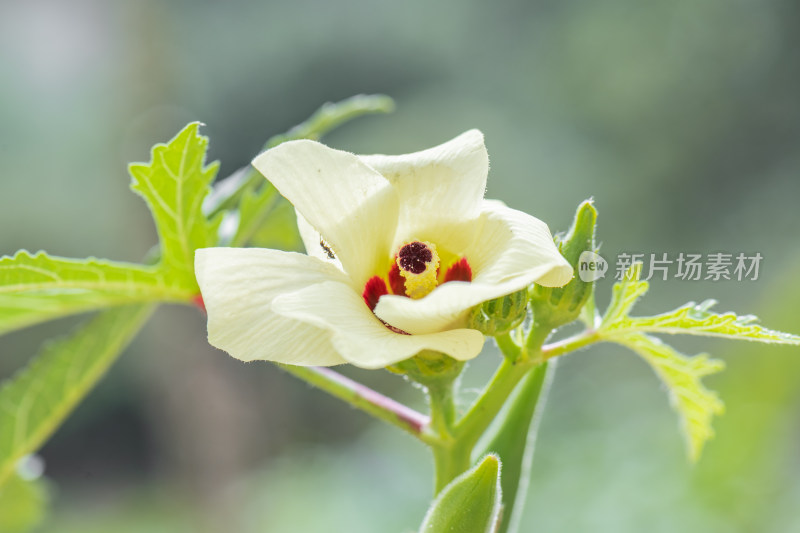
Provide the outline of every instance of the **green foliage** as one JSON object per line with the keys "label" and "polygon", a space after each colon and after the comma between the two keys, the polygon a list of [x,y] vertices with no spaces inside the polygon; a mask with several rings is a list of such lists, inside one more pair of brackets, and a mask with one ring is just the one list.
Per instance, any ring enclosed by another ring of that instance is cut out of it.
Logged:
{"label": "green foliage", "polygon": [[629,313],[638,299],[648,291],[648,283],[639,280],[642,264],[636,263],[628,269],[621,281],[615,284],[611,302],[597,332],[600,339],[615,342],[628,347],[637,353],[647,361],[667,387],[673,407],[680,417],[690,459],[696,462],[706,441],[714,435],[711,426],[713,415],[722,413],[724,409],[722,401],[715,393],[705,388],[701,381],[702,377],[720,371],[725,367],[721,360],[710,359],[704,354],[688,357],[646,333],[686,334],[723,337],[763,342],[800,345],[800,337],[767,329],[755,323],[756,317],[752,316],[739,317],[733,313],[717,314],[709,310],[715,301],[709,300],[699,305],[689,303],[671,312],[649,317],[631,317]]}
{"label": "green foliage", "polygon": [[504,467],[501,479],[503,514],[505,518],[499,525],[497,533],[513,532],[524,504],[529,473],[532,465],[532,458],[539,418],[545,403],[542,399],[546,397],[546,391],[549,381],[548,363],[546,362],[531,369],[506,403],[506,407],[497,417],[495,430],[480,456],[490,453],[496,454],[500,459]]}
{"label": "green foliage", "polygon": [[607,309],[602,321],[601,328],[606,331],[612,329],[617,329],[615,325],[625,321],[629,312],[638,299],[646,293],[649,287],[648,282],[639,280],[641,274],[642,264],[637,262],[632,265],[624,274],[621,281],[614,284],[612,291],[612,299]]}
{"label": "green foliage", "polygon": [[36,450],[57,428],[76,405],[91,389],[138,331],[152,312],[152,306],[136,305],[116,308],[99,314],[67,337],[45,345],[40,354],[23,369],[0,386],[0,486],[13,472],[16,464],[24,456]]}
{"label": "green foliage", "polygon": [[90,258],[81,260],[52,257],[42,252],[32,255],[23,250],[11,257],[0,257],[0,334],[44,321],[67,315],[110,306],[151,301],[187,301],[193,296],[194,291],[169,279],[157,268],[127,263],[112,262]]}
{"label": "green foliage", "polygon": [[[160,242],[155,267],[87,258],[82,260],[51,257],[42,252],[33,255],[23,250],[11,257],[0,257],[0,334],[65,315],[113,306],[65,338],[48,344],[26,367],[0,385],[0,533],[26,530],[37,521],[45,502],[39,486],[22,480],[14,472],[19,460],[43,444],[94,385],[151,315],[152,306],[135,304],[163,302],[189,302],[199,293],[194,273],[194,250],[219,244],[219,228],[226,210],[238,211],[238,227],[228,243],[238,246],[249,244],[296,250],[299,244],[293,207],[280,197],[273,186],[249,168],[220,183],[209,198],[218,163],[205,164],[208,139],[198,134],[199,123],[191,123],[167,143],[153,147],[150,163],[130,164],[131,188],[143,198],[152,212]],[[294,138],[315,138],[362,114],[392,111],[393,103],[389,97],[360,95],[336,104],[326,104],[305,123],[267,142],[267,148]]]}
{"label": "green foliage", "polygon": [[239,207],[239,220],[236,232],[231,241],[231,246],[251,246],[292,251],[301,250],[302,245],[297,228],[295,211],[293,206],[281,196],[273,186],[259,175],[261,181],[260,188],[254,188],[245,192],[242,197]]}
{"label": "green foliage", "polygon": [[117,305],[146,302],[188,302],[198,291],[193,271],[194,252],[197,248],[215,245],[221,216],[210,222],[202,213],[201,206],[216,172],[217,164],[203,166],[208,140],[197,134],[198,123],[191,123],[166,145],[157,145],[153,148],[151,164],[131,164],[132,186],[147,202],[153,214],[161,242],[160,263],[155,267],[87,258],[80,260],[51,257],[42,252],[33,255],[23,250],[11,257],[0,257],[0,334],[62,316]]}
{"label": "green foliage", "polygon": [[609,325],[608,331],[632,329],[647,332],[671,334],[683,334],[722,337],[768,343],[800,345],[800,336],[790,334],[765,328],[756,323],[757,317],[750,315],[739,316],[731,312],[720,314],[715,313],[709,310],[716,304],[716,300],[707,300],[699,304],[692,302],[672,311],[659,315],[648,317],[635,317],[623,316]]}
{"label": "green foliage", "polygon": [[213,246],[217,243],[217,233],[222,217],[217,216],[210,220],[203,214],[202,205],[218,169],[218,163],[205,164],[208,139],[198,134],[199,123],[195,122],[188,125],[167,144],[159,144],[153,147],[151,162],[147,164],[131,164],[128,169],[132,177],[131,188],[141,196],[148,205],[154,218],[161,245],[161,256],[160,263],[169,279],[176,279],[183,285],[197,288],[194,272],[194,253],[196,249]]}
{"label": "green foliage", "polygon": [[294,127],[286,133],[272,137],[268,141],[266,147],[273,147],[290,140],[307,139],[317,140],[330,131],[356,118],[366,114],[385,113],[391,113],[395,107],[393,99],[387,96],[378,94],[372,95],[362,95],[351,97],[336,103],[328,102],[324,104],[310,117],[302,123]]}
{"label": "green foliage", "polygon": [[710,359],[707,354],[701,354],[691,357],[684,355],[658,339],[642,333],[630,333],[615,339],[615,341],[633,350],[649,363],[666,387],[673,407],[679,415],[690,461],[696,462],[699,458],[704,445],[714,434],[711,425],[713,416],[724,413],[724,404],[716,393],[707,389],[701,382],[702,377],[721,371],[725,365],[721,360]]}
{"label": "green foliage", "polygon": [[48,501],[48,494],[46,485],[41,479],[29,480],[22,477],[15,472],[0,488],[0,533],[24,533],[30,531],[41,522],[45,514]]}
{"label": "green foliage", "polygon": [[252,240],[254,235],[264,226],[271,227],[268,223],[271,215],[277,206],[281,198],[274,186],[265,180],[260,188],[251,188],[244,192],[239,205],[239,220],[236,232],[231,242],[231,246],[243,246]]}
{"label": "green foliage", "polygon": [[271,212],[268,219],[259,226],[248,244],[252,246],[270,248],[291,251],[302,251],[304,248],[298,232],[296,214],[294,206],[281,197],[276,206]]}
{"label": "green foliage", "polygon": [[487,455],[478,465],[457,477],[445,487],[430,507],[420,528],[420,533],[493,533],[500,518],[502,490],[500,484],[500,461],[496,455]]}

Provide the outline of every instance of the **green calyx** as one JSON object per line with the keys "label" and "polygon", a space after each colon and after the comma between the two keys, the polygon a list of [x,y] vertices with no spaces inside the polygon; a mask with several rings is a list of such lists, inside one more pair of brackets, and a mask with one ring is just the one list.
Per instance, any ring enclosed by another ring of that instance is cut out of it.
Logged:
{"label": "green calyx", "polygon": [[430,350],[423,350],[415,356],[388,367],[387,370],[398,374],[402,374],[414,381],[427,386],[434,382],[451,382],[456,379],[463,369],[464,363],[442,353]]}
{"label": "green calyx", "polygon": [[467,324],[468,328],[475,329],[488,336],[495,336],[504,334],[520,325],[527,315],[528,289],[527,288],[517,292],[485,302],[472,309]]}

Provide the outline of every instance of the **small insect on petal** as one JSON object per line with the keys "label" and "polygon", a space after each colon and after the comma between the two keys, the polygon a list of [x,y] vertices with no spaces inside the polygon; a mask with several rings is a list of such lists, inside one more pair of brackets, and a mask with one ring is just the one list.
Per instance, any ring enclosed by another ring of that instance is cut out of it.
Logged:
{"label": "small insect on petal", "polygon": [[375,309],[381,296],[388,294],[386,283],[380,276],[374,276],[368,280],[363,291],[362,296],[366,304],[372,312]]}
{"label": "small insect on petal", "polygon": [[335,254],[329,245],[322,239],[321,238],[319,244],[329,259],[333,260],[337,258]]}
{"label": "small insect on petal", "polygon": [[450,266],[446,272],[444,278],[443,283],[451,281],[461,281],[472,282],[472,270],[466,258],[462,258]]}

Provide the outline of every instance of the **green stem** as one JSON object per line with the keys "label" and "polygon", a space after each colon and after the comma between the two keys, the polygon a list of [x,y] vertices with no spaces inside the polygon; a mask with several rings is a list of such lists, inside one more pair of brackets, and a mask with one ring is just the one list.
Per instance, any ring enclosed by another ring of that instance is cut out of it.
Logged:
{"label": "green stem", "polygon": [[451,481],[471,467],[471,449],[461,446],[441,447],[443,446],[432,446],[435,466],[435,488],[434,495],[439,494]]}
{"label": "green stem", "polygon": [[427,385],[429,396],[431,417],[430,422],[430,428],[444,439],[451,437],[451,432],[456,413],[453,382],[449,381],[445,382],[437,382]]}
{"label": "green stem", "polygon": [[523,352],[523,358],[534,360],[536,363],[540,363],[544,360],[541,351],[544,343],[554,329],[553,325],[549,323],[544,323],[534,320],[532,327],[528,334],[528,336],[524,343]]}
{"label": "green stem", "polygon": [[457,439],[472,448],[500,411],[517,384],[536,363],[541,357],[530,357],[533,350],[538,356],[541,343],[550,333],[550,329],[544,328],[535,323],[522,346],[518,345],[512,337],[510,332],[496,337],[497,344],[504,356],[503,361],[481,395],[454,428]]}
{"label": "green stem", "polygon": [[430,418],[328,368],[322,367],[306,367],[278,364],[284,370],[365,412],[413,435],[432,448],[436,473],[435,490],[438,494],[447,484],[470,467],[472,451],[480,438],[503,407],[521,380],[543,361],[601,340],[598,332],[590,330],[556,343],[541,346],[551,330],[536,324],[521,347],[509,333],[495,338],[505,358],[480,396],[460,421],[456,417],[454,379],[438,379],[425,382],[430,401]]}
{"label": "green stem", "polygon": [[463,443],[453,437],[453,427],[456,417],[454,380],[446,379],[433,381],[427,384],[431,415],[430,428],[438,437],[438,441],[432,445],[435,467],[435,493],[437,494],[455,478],[470,467],[470,457],[471,447],[464,447]]}
{"label": "green stem", "polygon": [[499,367],[479,398],[455,426],[454,431],[456,437],[461,443],[472,448],[501,409],[511,393],[519,382],[534,365],[533,361],[515,361],[505,358]]}
{"label": "green stem", "polygon": [[287,372],[365,412],[377,418],[402,429],[423,441],[431,445],[438,441],[428,430],[430,422],[428,417],[402,404],[340,374],[328,368],[322,367],[309,367],[281,364],[276,365]]}
{"label": "green stem", "polygon": [[600,334],[597,330],[591,329],[571,337],[543,346],[541,350],[541,355],[544,361],[585,347],[591,344],[603,340]]}
{"label": "green stem", "polygon": [[583,334],[552,345],[544,346],[542,345],[553,329],[548,325],[536,322],[521,347],[507,334],[497,337],[497,343],[504,356],[503,361],[481,395],[464,416],[454,427],[454,437],[465,446],[473,447],[505,404],[513,390],[530,369],[555,356],[588,344],[598,339],[595,333]]}
{"label": "green stem", "polygon": [[507,359],[517,360],[521,354],[521,347],[512,339],[510,332],[496,337],[495,336],[495,341],[504,357]]}

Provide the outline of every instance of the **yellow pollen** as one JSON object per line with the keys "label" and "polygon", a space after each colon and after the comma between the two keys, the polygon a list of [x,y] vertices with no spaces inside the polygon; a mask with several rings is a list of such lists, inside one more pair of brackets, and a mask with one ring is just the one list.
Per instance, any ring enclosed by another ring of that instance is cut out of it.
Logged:
{"label": "yellow pollen", "polygon": [[440,261],[434,244],[422,241],[411,241],[400,248],[396,260],[399,270],[405,281],[405,291],[407,296],[413,299],[418,299],[422,298],[434,290],[438,286],[437,274]]}

